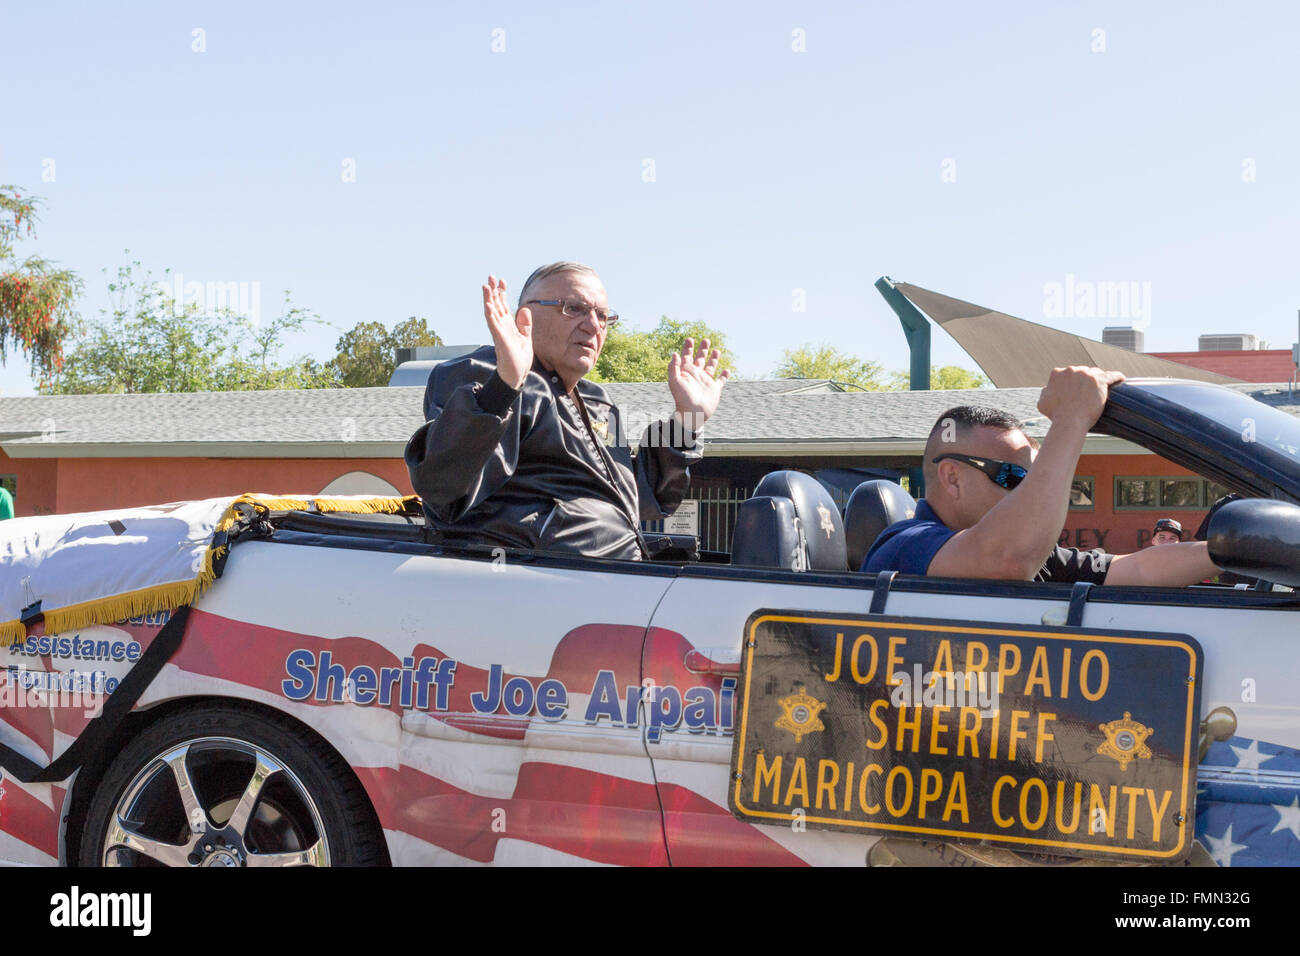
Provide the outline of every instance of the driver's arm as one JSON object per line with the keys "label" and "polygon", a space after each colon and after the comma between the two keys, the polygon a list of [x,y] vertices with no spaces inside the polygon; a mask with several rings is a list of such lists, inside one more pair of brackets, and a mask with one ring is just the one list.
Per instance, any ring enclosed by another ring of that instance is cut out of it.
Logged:
{"label": "driver's arm", "polygon": [[1055,545],[1068,508],[1070,489],[1079,455],[1090,424],[1067,424],[1054,422],[1029,473],[1019,486],[988,512],[977,524],[953,535],[934,556],[926,572],[932,576],[1031,580],[1042,566],[1045,557]]}
{"label": "driver's arm", "polygon": [[1038,409],[1053,421],[1027,477],[976,524],[953,535],[935,555],[926,573],[937,576],[1029,580],[1037,574],[1055,543],[1066,518],[1071,484],[1087,433],[1100,415],[1107,398],[1109,385],[1123,380],[1122,374],[1083,367],[1055,368],[1039,399]]}
{"label": "driver's arm", "polygon": [[1219,568],[1209,559],[1207,543],[1198,541],[1163,545],[1128,554],[1113,555],[1105,581],[1105,585],[1138,585],[1175,587],[1196,584],[1219,573]]}

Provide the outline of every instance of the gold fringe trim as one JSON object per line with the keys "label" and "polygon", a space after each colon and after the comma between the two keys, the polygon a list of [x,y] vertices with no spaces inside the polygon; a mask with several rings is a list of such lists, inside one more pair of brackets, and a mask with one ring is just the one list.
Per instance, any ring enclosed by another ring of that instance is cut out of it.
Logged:
{"label": "gold fringe trim", "polygon": [[[44,632],[51,635],[99,624],[107,624],[146,614],[174,609],[183,604],[190,604],[205,592],[215,580],[214,560],[225,551],[226,546],[209,546],[204,553],[202,568],[194,580],[156,585],[130,592],[44,611]],[[230,529],[239,519],[238,504],[248,504],[271,511],[309,510],[314,502],[317,511],[324,513],[337,512],[366,514],[402,512],[412,502],[419,501],[418,496],[390,497],[333,497],[293,498],[248,492],[234,499],[217,523],[213,534]],[[7,646],[21,642],[26,636],[26,627],[19,619],[0,623],[0,645]]]}
{"label": "gold fringe trim", "polygon": [[247,493],[235,499],[214,528],[218,532],[226,530],[234,524],[238,518],[237,507],[240,503],[258,505],[272,511],[309,510],[313,503],[319,512],[372,513],[394,513],[404,510],[408,503],[418,501],[418,495],[399,497],[335,497],[293,498],[255,493]]}
{"label": "gold fringe trim", "polygon": [[[138,616],[173,609],[183,604],[191,603],[199,593],[198,581],[181,581],[152,586],[110,597],[97,599],[44,612],[44,634],[51,635],[101,624],[108,624]],[[0,637],[6,645],[20,643],[26,636],[26,626],[19,620],[0,623]]]}

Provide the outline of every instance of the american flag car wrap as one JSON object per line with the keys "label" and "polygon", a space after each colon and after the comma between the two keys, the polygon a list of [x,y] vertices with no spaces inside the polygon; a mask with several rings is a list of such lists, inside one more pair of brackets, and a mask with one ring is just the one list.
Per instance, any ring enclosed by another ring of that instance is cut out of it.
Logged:
{"label": "american flag car wrap", "polygon": [[[41,765],[47,765],[80,735],[107,696],[100,688],[113,689],[170,617],[169,612],[161,611],[106,625],[98,625],[61,635],[46,635],[40,621],[30,626],[27,639],[3,649],[5,669],[0,675],[0,734],[3,742]],[[4,773],[0,803],[0,860],[24,864],[54,864],[61,861],[60,823],[68,793],[67,784],[23,783]],[[57,687],[93,681],[94,691],[76,694],[63,706],[36,705],[36,694],[44,692],[57,704]]]}
{"label": "american flag car wrap", "polygon": [[[628,687],[640,688],[640,650],[649,618],[667,580],[633,575],[575,575],[527,566],[332,549],[301,549],[256,543],[242,546],[210,597],[200,605],[175,665],[187,675],[219,675],[228,692],[282,709],[320,732],[350,763],[375,806],[396,864],[475,864],[506,862],[666,863],[652,769],[636,722],[583,721],[598,672],[606,672],[623,712]],[[277,575],[279,563],[310,552],[312,574]],[[244,581],[277,579],[275,589],[244,588]]]}
{"label": "american flag car wrap", "polygon": [[1196,830],[1198,838],[1219,866],[1295,866],[1300,859],[1300,750],[1253,739],[1235,736],[1226,741],[1215,741],[1207,752],[1198,791]]}
{"label": "american flag car wrap", "polygon": [[[394,864],[863,865],[876,836],[755,824],[736,819],[728,808],[729,764],[737,707],[737,666],[745,621],[756,608],[779,607],[860,614],[870,605],[871,589],[786,577],[780,580],[611,564],[458,558],[401,550],[313,546],[253,540],[235,545],[223,575],[192,608],[182,644],[135,706],[142,712],[194,698],[234,698],[289,715],[336,750],[353,770],[376,812]],[[1246,620],[1240,610],[1114,605],[1089,606],[1086,625],[1192,633],[1206,650],[1203,708],[1234,707],[1237,736],[1212,743],[1204,761],[1197,812],[1197,835],[1220,864],[1297,863],[1300,702],[1292,660],[1295,612],[1266,611]],[[9,684],[40,682],[73,670],[95,673],[95,686],[110,690],[157,635],[166,614],[47,637],[34,624],[26,640],[6,650]],[[0,859],[14,863],[55,864],[67,855],[61,827],[72,782],[21,784],[5,773],[0,796]],[[1032,624],[1061,609],[1057,600],[900,591],[891,596],[887,614]],[[82,708],[6,706],[0,707],[0,742],[44,766],[67,749],[90,719]],[[1259,680],[1258,697],[1242,703],[1242,680]]]}
{"label": "american flag car wrap", "polygon": [[[671,579],[633,574],[581,574],[511,565],[251,543],[241,546],[222,578],[191,612],[183,643],[137,705],[142,709],[186,697],[227,697],[258,702],[291,715],[320,734],[346,758],[374,804],[395,864],[561,863],[667,865],[661,804],[642,728],[642,653],[651,614]],[[57,862],[63,788],[9,783],[0,814],[5,857],[35,863]],[[66,709],[5,708],[6,741],[42,764],[63,752],[88,719]],[[723,830],[744,835],[735,848],[767,860],[775,843],[731,817],[724,804],[705,808]],[[146,647],[159,621],[90,628],[79,639],[134,637]],[[20,644],[9,653],[30,668],[55,671],[72,665],[57,655],[27,654]]]}

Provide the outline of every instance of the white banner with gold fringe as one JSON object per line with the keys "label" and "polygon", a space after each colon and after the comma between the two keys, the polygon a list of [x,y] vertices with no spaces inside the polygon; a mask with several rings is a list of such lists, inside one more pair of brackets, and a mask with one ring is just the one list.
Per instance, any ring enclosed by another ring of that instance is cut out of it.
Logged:
{"label": "white banner with gold fringe", "polygon": [[27,634],[22,611],[38,602],[47,635],[190,604],[213,582],[213,561],[223,549],[213,538],[239,520],[236,506],[243,502],[278,511],[315,509],[321,512],[392,513],[403,511],[416,498],[247,494],[239,496],[90,513],[19,518],[0,522],[0,646],[20,640]]}

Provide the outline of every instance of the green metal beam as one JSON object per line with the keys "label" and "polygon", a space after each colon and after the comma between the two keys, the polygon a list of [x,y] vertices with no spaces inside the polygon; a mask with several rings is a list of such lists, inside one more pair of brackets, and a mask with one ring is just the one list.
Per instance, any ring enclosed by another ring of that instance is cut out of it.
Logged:
{"label": "green metal beam", "polygon": [[910,359],[910,390],[929,390],[931,367],[931,326],[926,318],[895,286],[890,276],[881,276],[874,285],[899,318],[909,345]]}
{"label": "green metal beam", "polygon": [[[909,345],[910,361],[910,390],[929,390],[931,367],[931,330],[929,321],[895,286],[891,277],[881,276],[874,285],[899,318]],[[909,490],[913,497],[919,500],[924,494],[923,469],[914,467],[908,470]]]}

